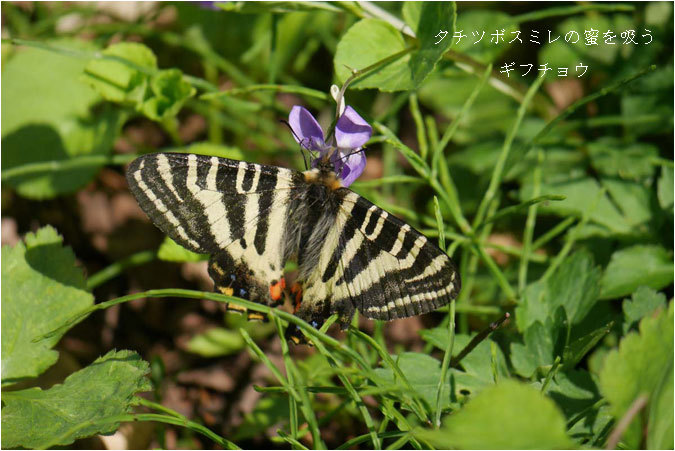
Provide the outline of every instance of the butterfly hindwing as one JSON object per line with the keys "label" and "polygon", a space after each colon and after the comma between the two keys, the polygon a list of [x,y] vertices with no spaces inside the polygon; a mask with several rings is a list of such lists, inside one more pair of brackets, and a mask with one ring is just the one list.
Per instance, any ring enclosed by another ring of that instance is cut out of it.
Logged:
{"label": "butterfly hindwing", "polygon": [[[356,308],[368,318],[388,320],[411,316],[431,311],[446,304],[456,297],[460,288],[460,281],[457,270],[448,256],[424,236],[404,222],[376,206],[347,188],[340,188],[333,194],[339,206],[332,229],[326,235],[315,269],[304,276],[304,289],[302,305],[299,314],[306,317],[326,316],[330,313],[339,313],[344,326]],[[328,298],[330,307],[325,306]]]}
{"label": "butterfly hindwing", "polygon": [[273,305],[280,300],[283,287],[284,247],[289,202],[295,187],[301,189],[302,173],[287,169],[208,156],[168,153],[145,155],[131,163],[127,176],[131,189],[142,208],[161,230],[178,243],[195,252],[212,254],[209,264],[209,272],[219,292]]}

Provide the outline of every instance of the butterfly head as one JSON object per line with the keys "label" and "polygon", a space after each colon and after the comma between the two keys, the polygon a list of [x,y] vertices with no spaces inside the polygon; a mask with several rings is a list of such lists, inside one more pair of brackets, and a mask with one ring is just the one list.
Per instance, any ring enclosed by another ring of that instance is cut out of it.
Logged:
{"label": "butterfly head", "polygon": [[363,171],[367,162],[362,148],[372,135],[372,128],[353,108],[346,106],[326,137],[319,124],[309,111],[300,106],[294,106],[289,116],[288,124],[296,141],[300,144],[302,148],[316,155],[311,158],[311,167],[319,170],[321,174],[336,173],[342,186],[349,186]]}

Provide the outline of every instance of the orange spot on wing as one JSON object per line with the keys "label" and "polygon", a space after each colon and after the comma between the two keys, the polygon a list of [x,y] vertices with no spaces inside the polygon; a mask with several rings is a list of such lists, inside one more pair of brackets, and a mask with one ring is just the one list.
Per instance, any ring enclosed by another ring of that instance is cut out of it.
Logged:
{"label": "orange spot on wing", "polygon": [[282,281],[285,279],[281,279],[281,281],[275,283],[270,285],[269,289],[271,298],[276,301],[280,299],[282,294],[284,282]]}
{"label": "orange spot on wing", "polygon": [[294,313],[296,313],[299,309],[301,304],[302,298],[302,286],[295,282],[291,288],[291,294],[294,295],[295,304]]}

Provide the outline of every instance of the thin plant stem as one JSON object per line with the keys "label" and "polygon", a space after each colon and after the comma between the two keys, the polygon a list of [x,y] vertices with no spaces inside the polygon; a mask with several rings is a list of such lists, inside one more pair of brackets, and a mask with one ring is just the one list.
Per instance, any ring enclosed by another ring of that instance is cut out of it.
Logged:
{"label": "thin plant stem", "polygon": [[306,391],[302,390],[297,390],[289,383],[288,379],[283,376],[279,370],[247,333],[245,329],[241,328],[240,332],[246,343],[249,347],[268,368],[279,381],[288,391],[289,395],[293,397],[301,409],[309,427],[315,447],[322,449],[325,447],[321,438],[316,417],[308,397]]}
{"label": "thin plant stem", "polygon": [[119,275],[124,271],[130,268],[142,265],[154,261],[157,257],[157,250],[145,250],[137,253],[116,262],[87,278],[87,289],[92,290],[95,288]]}
{"label": "thin plant stem", "polygon": [[[295,367],[289,353],[288,344],[284,336],[284,331],[281,322],[276,315],[271,315],[277,330],[281,344],[283,358],[286,369],[286,373],[289,385],[296,386],[295,375]],[[297,439],[298,433],[297,400],[293,397],[289,395],[289,424],[291,436],[293,440]]]}
{"label": "thin plant stem", "polygon": [[208,100],[217,99],[229,96],[236,96],[263,91],[269,91],[277,93],[291,93],[327,101],[331,99],[328,93],[309,88],[303,86],[274,84],[257,84],[239,88],[234,88],[223,91],[202,94],[199,99]]}
{"label": "thin plant stem", "polygon": [[139,156],[139,154],[122,154],[118,155],[93,155],[79,156],[64,160],[55,160],[30,163],[2,170],[0,177],[3,182],[7,181],[13,178],[27,176],[34,176],[39,174],[66,171],[77,169],[102,166],[107,165],[121,165],[129,163]]}
{"label": "thin plant stem", "polygon": [[540,280],[547,280],[555,271],[569,253],[576,240],[579,233],[587,223],[601,198],[604,197],[606,189],[603,186],[599,191],[595,199],[594,200],[583,213],[581,221],[572,229],[568,233],[567,239],[560,252],[558,253],[544,273]]}
{"label": "thin plant stem", "polygon": [[[357,445],[365,442],[372,438],[371,437],[370,432],[353,438],[349,440],[335,448],[337,450],[349,449]],[[385,439],[388,438],[400,437],[408,434],[407,432],[397,431],[391,431],[389,432],[381,432],[377,434],[379,438]]]}
{"label": "thin plant stem", "polygon": [[410,93],[409,100],[410,111],[416,127],[416,133],[418,144],[419,152],[422,159],[426,159],[428,152],[427,132],[425,126],[419,107],[418,99],[416,93]]}
{"label": "thin plant stem", "polygon": [[530,143],[528,149],[534,146],[554,128],[559,123],[583,106],[597,99],[613,92],[639,78],[657,69],[657,65],[651,65],[634,74],[601,89],[594,93],[576,101],[543,127],[541,131],[537,133]]}
{"label": "thin plant stem", "polygon": [[349,378],[344,375],[333,354],[328,352],[322,343],[317,341],[315,343],[318,350],[325,356],[332,367],[337,370],[338,377],[342,382],[350,396],[361,413],[364,420],[365,424],[368,429],[374,449],[381,449],[381,443],[376,430],[371,416],[361,398],[349,380]]}
{"label": "thin plant stem", "polygon": [[556,375],[561,363],[561,356],[556,356],[552,366],[548,372],[544,381],[541,388],[541,391],[544,395],[547,392],[548,386],[555,375]]}
{"label": "thin plant stem", "polygon": [[281,430],[277,430],[277,432],[278,436],[282,438],[282,439],[292,445],[293,449],[307,450],[309,449],[292,436],[289,436]]}
{"label": "thin plant stem", "polygon": [[575,217],[568,217],[563,220],[533,242],[531,251],[533,252],[539,249],[563,232],[578,219]]}
{"label": "thin plant stem", "polygon": [[507,312],[498,320],[491,323],[488,327],[484,329],[475,336],[473,338],[457,355],[458,356],[452,358],[450,362],[450,367],[457,368],[462,359],[468,355],[469,353],[492,333],[499,328],[510,318],[510,314]]}
{"label": "thin plant stem", "polygon": [[94,426],[102,426],[116,423],[142,421],[156,422],[184,427],[208,438],[226,449],[241,449],[234,443],[216,434],[207,428],[184,417],[179,417],[174,415],[150,414],[125,414],[112,416],[96,421],[86,421],[75,425],[59,436],[54,436],[48,441],[35,448],[49,448],[76,434],[80,430]]}
{"label": "thin plant stem", "polygon": [[[371,337],[352,326],[350,328],[350,332],[363,341],[367,343],[374,349],[375,349],[385,363],[391,368],[393,373],[400,382],[405,386],[406,390],[413,393],[415,392],[405,375],[400,368],[385,349]],[[428,417],[418,399],[415,398],[410,404],[413,411],[417,414],[421,421],[428,422]]]}
{"label": "thin plant stem", "polygon": [[485,216],[488,207],[495,197],[503,176],[504,169],[509,156],[512,144],[519,129],[528,107],[535,94],[545,79],[545,77],[539,77],[528,90],[518,110],[515,121],[506,138],[491,177],[488,188],[478,208],[473,224],[474,228],[481,224]]}
{"label": "thin plant stem", "polygon": [[[522,293],[525,288],[527,277],[529,258],[531,252],[532,242],[536,220],[537,208],[537,203],[533,203],[528,209],[525,230],[523,236],[523,255],[520,260],[518,278],[518,292]],[[536,198],[540,195],[541,189],[541,183],[543,152],[539,150],[538,155],[538,162],[533,174],[533,194]]]}
{"label": "thin plant stem", "polygon": [[434,426],[439,429],[441,422],[442,402],[444,398],[444,391],[447,372],[452,359],[452,355],[455,339],[455,312],[456,300],[453,299],[450,304],[449,309],[450,308],[448,326],[448,344],[445,351],[441,367],[441,373],[437,388],[437,392],[435,409]]}

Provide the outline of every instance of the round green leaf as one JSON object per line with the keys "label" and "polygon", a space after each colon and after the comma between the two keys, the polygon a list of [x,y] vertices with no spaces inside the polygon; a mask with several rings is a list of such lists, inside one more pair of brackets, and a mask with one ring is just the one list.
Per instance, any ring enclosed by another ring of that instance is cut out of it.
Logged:
{"label": "round green leaf", "polygon": [[[79,80],[86,63],[79,59],[49,51],[27,47],[17,52],[3,67],[2,100],[2,109],[5,113],[2,123],[2,150],[3,170],[33,163],[66,160],[76,156],[109,153],[122,121],[121,113],[108,107],[93,115],[89,109],[101,99],[96,92]],[[89,182],[99,168],[89,166],[60,171],[39,172],[8,178],[6,182],[25,197],[41,199],[72,192]],[[81,50],[93,50],[92,46],[79,41],[66,40],[52,43],[56,46]]]}
{"label": "round green leaf", "polygon": [[[351,75],[353,70],[361,70],[384,59],[404,50],[406,46],[402,36],[396,29],[387,23],[376,19],[363,19],[355,24],[347,31],[338,44],[334,59],[334,65],[337,77],[343,84]],[[369,73],[352,84],[351,87],[363,89],[368,88],[376,88],[383,91],[395,91],[412,89],[414,86],[411,69],[409,65],[411,55],[406,55],[394,61]]]}
{"label": "round green leaf", "polygon": [[63,238],[52,227],[44,227],[34,234],[29,233],[23,241],[12,248],[8,246],[2,246],[2,385],[11,384],[22,378],[36,377],[57,361],[58,353],[51,349],[58,341],[65,330],[55,336],[38,341],[32,341],[58,328],[75,315],[93,305],[93,296],[85,290],[85,282],[81,268],[75,267],[75,256],[70,248],[61,246]]}
{"label": "round green leaf", "polygon": [[562,449],[574,447],[566,432],[566,424],[565,419],[555,403],[533,387],[511,380],[505,380],[497,385],[485,389],[458,411],[446,417],[441,428],[437,430],[421,430],[414,434],[439,449]]}

